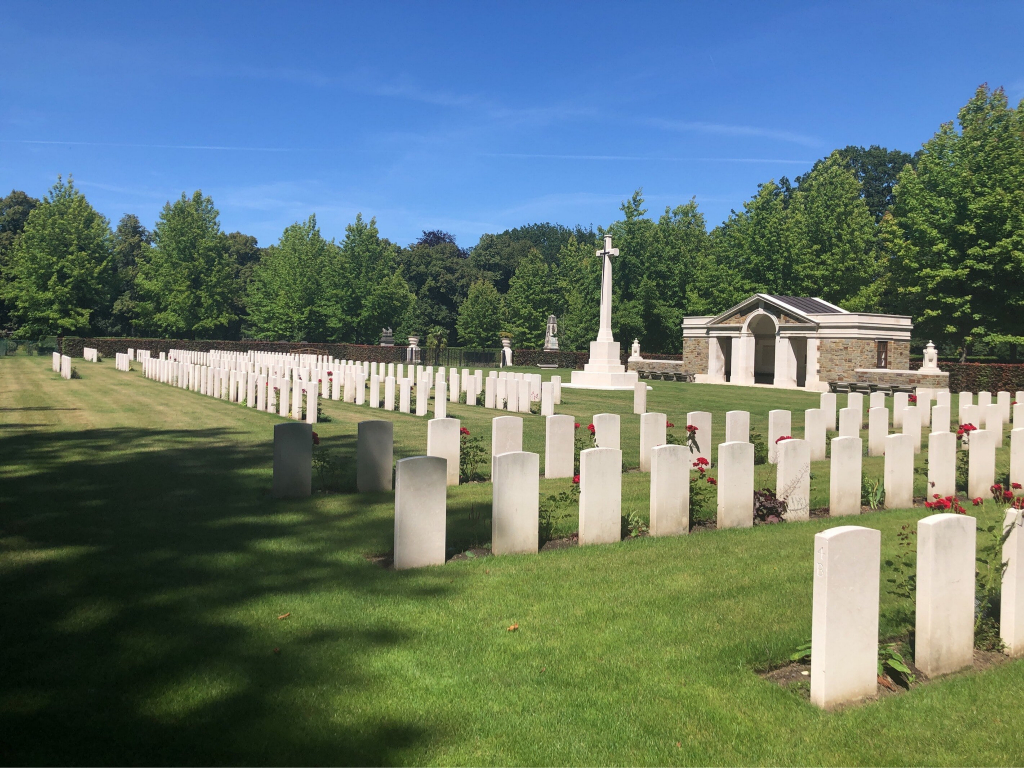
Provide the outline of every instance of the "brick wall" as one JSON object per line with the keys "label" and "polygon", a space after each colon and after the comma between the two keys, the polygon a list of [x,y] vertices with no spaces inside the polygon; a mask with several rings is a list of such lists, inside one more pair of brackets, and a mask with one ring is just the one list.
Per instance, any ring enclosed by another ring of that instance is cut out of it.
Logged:
{"label": "brick wall", "polygon": [[708,374],[709,339],[705,338],[683,338],[683,353],[682,357],[684,370],[689,373],[702,374]]}
{"label": "brick wall", "polygon": [[949,375],[945,373],[934,374],[922,373],[918,371],[894,370],[871,370],[857,372],[855,379],[858,383],[875,384],[886,386],[918,386],[936,388],[949,387]]}
{"label": "brick wall", "polygon": [[[877,361],[877,347],[875,339],[820,339],[819,344],[819,379],[824,382],[848,382],[861,380],[856,373],[856,369],[875,369]],[[889,370],[909,370],[910,343],[905,341],[889,341]]]}

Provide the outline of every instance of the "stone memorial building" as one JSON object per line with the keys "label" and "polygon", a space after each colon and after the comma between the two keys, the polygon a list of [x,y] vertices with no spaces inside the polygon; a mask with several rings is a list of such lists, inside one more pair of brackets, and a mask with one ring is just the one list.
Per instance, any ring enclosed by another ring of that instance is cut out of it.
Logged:
{"label": "stone memorial building", "polygon": [[779,296],[758,293],[715,317],[685,317],[683,324],[683,370],[695,374],[697,382],[772,385],[778,387],[828,391],[830,382],[941,388],[948,386],[948,375],[930,366],[918,371],[909,371],[912,318],[905,316],[850,312],[818,298]]}

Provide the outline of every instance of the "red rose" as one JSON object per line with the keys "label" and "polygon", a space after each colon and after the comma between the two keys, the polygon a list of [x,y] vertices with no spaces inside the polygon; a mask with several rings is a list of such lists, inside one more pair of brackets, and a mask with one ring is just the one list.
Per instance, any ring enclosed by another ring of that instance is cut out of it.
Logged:
{"label": "red rose", "polygon": [[977,497],[971,500],[973,505],[975,506],[979,506],[983,503],[983,499],[981,497]]}
{"label": "red rose", "polygon": [[595,433],[596,429],[594,424],[592,423],[590,424],[589,424],[587,428],[592,434]]}
{"label": "red rose", "polygon": [[691,424],[687,424],[686,428],[688,432],[697,432],[698,430],[699,429],[695,426]]}
{"label": "red rose", "polygon": [[666,428],[674,428],[674,424],[671,422],[666,422]]}
{"label": "red rose", "polygon": [[707,482],[712,485],[717,485],[717,481],[716,479],[712,477],[707,477]]}
{"label": "red rose", "polygon": [[705,466],[709,466],[709,460],[703,457],[698,457],[695,463],[699,465]]}
{"label": "red rose", "polygon": [[314,431],[312,434],[313,443],[314,445],[318,445],[320,444],[320,440],[317,432]]}
{"label": "red rose", "polygon": [[465,427],[460,427],[460,434],[463,435],[468,436],[470,435],[470,431]]}
{"label": "red rose", "polygon": [[579,424],[581,423],[575,423],[574,425],[574,429],[579,429],[581,425]]}
{"label": "red rose", "polygon": [[1023,486],[1019,483],[1012,483],[1011,486],[1014,490],[1020,490]]}
{"label": "red rose", "polygon": [[573,476],[573,483],[575,484],[579,484],[580,480],[580,475],[578,474]]}
{"label": "red rose", "polygon": [[1003,495],[1004,500],[1009,500],[1013,499],[1014,495],[1012,491],[1005,491],[1004,490]]}

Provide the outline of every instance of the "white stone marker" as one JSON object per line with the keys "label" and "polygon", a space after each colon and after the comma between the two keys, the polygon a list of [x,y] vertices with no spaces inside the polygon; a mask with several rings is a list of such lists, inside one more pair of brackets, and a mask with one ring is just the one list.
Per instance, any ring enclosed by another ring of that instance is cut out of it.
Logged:
{"label": "white stone marker", "polygon": [[554,403],[552,390],[552,386],[550,382],[544,382],[541,386],[541,416],[548,416],[554,415]]}
{"label": "white stone marker", "polygon": [[776,493],[779,499],[786,502],[787,508],[784,518],[788,521],[809,519],[810,471],[810,448],[806,440],[791,439],[781,441],[778,445],[778,460]]}
{"label": "white stone marker", "polygon": [[456,369],[451,369],[449,399],[451,403],[458,403],[461,390],[460,378],[458,373],[456,373]]}
{"label": "white stone marker", "polygon": [[507,412],[518,412],[519,408],[518,403],[518,382],[514,377],[509,377],[506,381],[506,397],[507,401],[506,408]]}
{"label": "white stone marker", "polygon": [[[1010,431],[1010,462],[1009,477],[1011,485],[1015,483],[1024,486],[1024,427],[1018,427]],[[1024,491],[1017,491],[1015,495],[1024,495]]]}
{"label": "white stone marker", "polygon": [[637,381],[634,385],[633,410],[634,414],[644,414],[647,410],[647,385],[645,381]]}
{"label": "white stone marker", "polygon": [[500,377],[494,381],[496,381],[495,386],[495,400],[494,407],[499,410],[504,410],[506,406],[507,394],[507,382],[506,378]]}
{"label": "white stone marker", "polygon": [[995,441],[996,447],[1002,447],[1003,443],[1003,432],[1002,427],[1003,423],[1001,406],[997,403],[992,403],[981,409],[984,425],[984,429],[991,432]]}
{"label": "white stone marker", "polygon": [[1019,400],[1014,404],[1012,406],[1012,424],[1013,428],[1019,428],[1024,427],[1024,400]]}
{"label": "white stone marker", "polygon": [[[777,440],[783,436],[791,436],[792,432],[791,417],[791,412],[787,410],[769,410],[768,459],[769,463],[777,463],[778,448],[777,447]],[[840,420],[842,420],[842,414],[840,414]]]}
{"label": "white stone marker", "polygon": [[995,481],[995,446],[994,435],[987,430],[980,429],[970,433],[969,442],[968,477],[968,495],[971,499],[978,497],[985,498],[989,496],[991,487]]}
{"label": "white stone marker", "polygon": [[879,408],[869,408],[868,417],[868,455],[874,457],[880,456],[884,455],[885,445],[885,440],[888,435],[888,426],[889,422],[888,409],[883,407]]}
{"label": "white stone marker", "polygon": [[344,389],[343,400],[347,403],[355,403],[355,368],[351,365],[346,365],[344,369]]}
{"label": "white stone marker", "polygon": [[518,381],[518,407],[520,413],[530,413],[531,397],[531,382],[525,378]]}
{"label": "white stone marker", "polygon": [[913,441],[915,454],[920,453],[921,449],[921,410],[914,406],[904,408],[903,413],[901,426],[903,434],[910,435]]}
{"label": "white stone marker", "polygon": [[811,702],[824,709],[875,696],[877,692],[878,633],[881,531],[857,526],[839,526],[815,535],[812,629],[811,686]]}
{"label": "white stone marker", "polygon": [[256,407],[258,411],[266,411],[267,391],[267,382],[265,376],[262,375],[256,378]]}
{"label": "white stone marker", "polygon": [[272,495],[278,498],[303,498],[311,495],[312,472],[312,426],[304,423],[287,422],[274,425],[273,471],[272,488]]}
{"label": "white stone marker", "polygon": [[1008,534],[1002,549],[1002,561],[1007,564],[1002,577],[1000,611],[1000,637],[1005,645],[1004,652],[1011,657],[1018,657],[1024,655],[1024,510],[1017,510],[1010,508],[1006,510],[1003,531]]}
{"label": "white stone marker", "polygon": [[976,519],[966,515],[943,513],[919,519],[917,529],[917,573],[916,594],[915,665],[930,677],[950,673],[973,664],[975,591]]}
{"label": "white stone marker", "polygon": [[485,398],[484,407],[486,408],[495,409],[495,401],[496,385],[497,379],[489,376],[485,381]]}
{"label": "white stone marker", "polygon": [[902,428],[903,424],[904,410],[910,407],[909,398],[909,394],[905,392],[898,392],[893,395],[893,425],[894,430],[898,430]]}
{"label": "white stone marker", "polygon": [[470,376],[466,383],[467,405],[475,406],[478,405],[480,386],[480,379],[475,376]]}
{"label": "white stone marker", "polygon": [[650,536],[664,536],[686,534],[689,530],[689,453],[685,446],[677,445],[660,445],[651,450],[650,513]]}
{"label": "white stone marker", "polygon": [[411,414],[411,391],[412,381],[406,377],[399,380],[400,389],[399,410],[402,413]]}
{"label": "white stone marker", "polygon": [[394,566],[398,570],[445,563],[446,525],[446,463],[441,457],[419,456],[399,460],[395,468],[396,489],[395,495]]}
{"label": "white stone marker", "polygon": [[521,553],[537,553],[539,546],[539,454],[519,451],[500,454],[494,457],[492,472],[493,491],[492,498],[492,551],[494,555]]}
{"label": "white stone marker", "polygon": [[862,393],[849,393],[847,397],[847,407],[855,409],[858,415],[858,429],[863,425],[864,417],[864,397]]}
{"label": "white stone marker", "polygon": [[862,456],[863,450],[862,439],[850,437],[836,437],[831,442],[830,483],[830,498],[829,515],[834,517],[861,514],[861,507]]}
{"label": "white stone marker", "polygon": [[355,397],[355,405],[364,405],[366,402],[366,387],[367,373],[359,372],[354,375]]}
{"label": "white stone marker", "polygon": [[640,472],[651,472],[651,450],[657,446],[665,445],[667,440],[667,432],[666,428],[667,420],[666,415],[662,413],[643,413],[640,422]]}
{"label": "white stone marker", "polygon": [[713,436],[713,430],[712,413],[699,411],[697,412],[688,412],[686,416],[686,425],[698,427],[696,437],[699,451],[691,454],[691,464],[700,456],[710,461],[712,456]]}
{"label": "white stone marker", "polygon": [[[279,380],[279,391],[278,395],[279,409],[279,415],[286,418],[289,414],[289,408],[291,393],[291,383],[287,378]],[[216,386],[220,387],[218,382]]]}
{"label": "white stone marker", "polygon": [[292,404],[291,417],[295,420],[302,420],[302,404],[304,385],[302,381],[294,381],[292,389]]}
{"label": "white stone marker", "polygon": [[388,375],[390,376],[385,377],[385,392],[384,409],[387,411],[394,411],[395,405],[395,391],[396,381],[395,377]]}
{"label": "white stone marker", "polygon": [[447,406],[448,402],[447,393],[447,386],[444,380],[439,379],[435,385],[434,408],[434,415],[436,419],[446,418],[447,414]]}
{"label": "white stone marker", "polygon": [[[754,445],[748,441],[731,441],[719,445],[718,451],[717,514],[717,525],[718,529],[753,527],[754,459]],[[687,484],[687,496],[689,491],[689,463],[681,481]]]}
{"label": "white stone marker", "polygon": [[746,411],[729,411],[726,415],[726,442],[749,442],[750,428],[749,430],[750,414]]}
{"label": "white stone marker", "polygon": [[553,375],[550,380],[553,388],[554,402],[557,406],[561,403],[561,385],[562,381],[560,375]]}
{"label": "white stone marker", "polygon": [[447,486],[459,486],[460,476],[460,443],[461,437],[460,430],[461,422],[457,419],[435,418],[428,421],[427,440],[427,455],[445,459],[447,463]]}
{"label": "white stone marker", "polygon": [[620,450],[620,416],[617,414],[606,414],[595,414],[593,422],[595,429],[595,440],[597,447],[604,448],[610,448],[616,450]]}
{"label": "white stone marker", "polygon": [[546,479],[573,477],[574,473],[575,429],[575,423],[573,415],[549,415],[545,420],[546,431],[545,442],[545,464],[544,475]]}
{"label": "white stone marker", "polygon": [[416,393],[417,397],[416,416],[424,416],[428,414],[430,385],[429,380],[421,378],[416,382]]}
{"label": "white stone marker", "polygon": [[869,403],[868,407],[869,411],[874,408],[886,407],[886,396],[884,392],[876,391],[869,394]]}
{"label": "white stone marker", "polygon": [[846,408],[839,411],[839,436],[848,437],[860,437],[861,417],[860,411],[856,408]]}
{"label": "white stone marker", "polygon": [[950,432],[950,425],[951,421],[950,412],[950,405],[937,404],[932,408],[931,415],[931,432],[938,433]]}
{"label": "white stone marker", "polygon": [[492,458],[503,453],[522,451],[523,418],[516,416],[504,416],[492,418],[492,427],[491,454]]}
{"label": "white stone marker", "polygon": [[823,392],[820,396],[820,403],[819,408],[825,413],[826,427],[828,431],[835,431],[837,426],[837,403],[836,394],[832,392]]}
{"label": "white stone marker", "polygon": [[622,455],[620,450],[601,447],[581,451],[579,518],[579,545],[620,542],[621,538],[621,475]]}
{"label": "white stone marker", "polygon": [[826,457],[826,429],[824,413],[819,409],[807,409],[805,413],[804,439],[808,441],[810,452],[810,461],[824,461]]}
{"label": "white stone marker", "polygon": [[992,393],[988,391],[978,392],[977,401],[977,405],[983,408],[986,407],[992,403]]}
{"label": "white stone marker", "polygon": [[362,493],[392,490],[392,468],[394,464],[393,437],[393,422],[381,420],[360,421],[357,426],[357,491]]}
{"label": "white stone marker", "polygon": [[928,439],[928,484],[925,496],[929,501],[936,495],[943,497],[955,495],[957,439],[955,433],[947,432],[930,432]]}
{"label": "white stone marker", "polygon": [[246,405],[250,408],[257,408],[257,388],[258,380],[255,375],[251,374],[247,376],[246,389]]}
{"label": "white stone marker", "polygon": [[305,422],[311,424],[316,424],[318,419],[318,402],[317,391],[318,387],[316,383],[310,383],[296,390],[300,392],[300,402],[301,404],[302,394],[305,394],[306,408],[306,415]]}
{"label": "white stone marker", "polygon": [[369,408],[380,408],[381,384],[380,375],[377,373],[373,373],[370,378],[369,395]]}
{"label": "white stone marker", "polygon": [[957,413],[958,419],[960,424],[967,423],[964,419],[964,408],[973,404],[973,393],[965,391],[961,391],[958,395],[958,406]]}
{"label": "white stone marker", "polygon": [[911,436],[904,434],[893,434],[886,438],[884,470],[885,509],[910,508],[913,504],[913,441]]}

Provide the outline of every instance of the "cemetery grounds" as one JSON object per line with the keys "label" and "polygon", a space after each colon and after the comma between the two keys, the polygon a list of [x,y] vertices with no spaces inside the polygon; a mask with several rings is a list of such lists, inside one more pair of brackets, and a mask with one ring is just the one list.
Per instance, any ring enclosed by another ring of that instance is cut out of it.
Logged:
{"label": "cemetery grounds", "polygon": [[[44,357],[0,357],[0,671],[0,761],[5,764],[608,764],[1020,765],[1024,751],[1024,663],[1017,661],[930,682],[899,695],[829,713],[757,673],[781,665],[810,637],[813,536],[824,528],[853,523],[882,530],[881,639],[904,637],[913,623],[913,605],[887,591],[900,531],[931,512],[922,508],[742,529],[701,531],[675,538],[634,538],[615,545],[567,547],[525,556],[461,556],[443,566],[396,573],[380,565],[393,544],[393,494],[354,494],[355,433],[357,421],[385,417],[395,422],[395,459],[425,453],[427,419],[326,400],[321,405],[330,420],[314,427],[340,469],[340,491],[293,502],[271,499],[272,427],[280,417],[143,379],[141,373],[75,360],[81,379],[63,381]],[[653,382],[647,410],[665,413],[683,440],[687,410],[714,413],[714,443],[723,441],[726,410],[750,410],[752,430],[766,436],[769,409],[792,409],[794,436],[802,436],[803,409],[817,407],[818,395],[769,389]],[[585,429],[596,412],[622,416],[623,514],[647,520],[649,475],[639,473],[639,417],[632,414],[632,393],[565,390],[555,412],[573,414]],[[489,541],[490,483],[481,482],[448,489],[449,553],[480,552]],[[489,448],[492,410],[449,403],[449,413]],[[544,422],[540,415],[524,415],[524,450],[544,453]],[[811,509],[828,506],[828,464],[813,464]],[[982,527],[1002,521],[1002,505],[967,506]],[[569,480],[541,480],[541,497],[567,491]],[[773,487],[775,466],[759,465],[756,487]],[[575,530],[574,507],[556,525],[555,538]],[[865,476],[881,479],[882,458],[864,458]],[[1008,446],[997,453],[997,478],[1008,470]],[[915,474],[915,496],[925,495],[925,474]]]}

